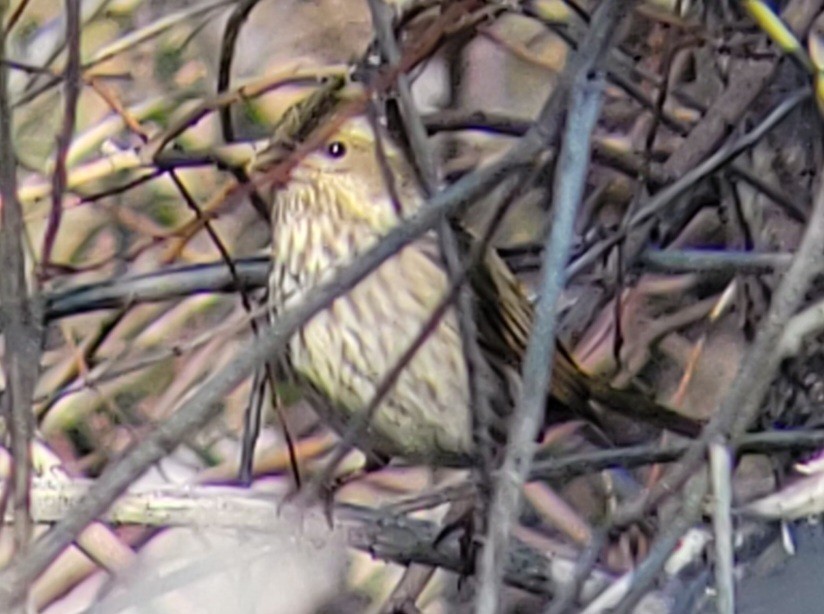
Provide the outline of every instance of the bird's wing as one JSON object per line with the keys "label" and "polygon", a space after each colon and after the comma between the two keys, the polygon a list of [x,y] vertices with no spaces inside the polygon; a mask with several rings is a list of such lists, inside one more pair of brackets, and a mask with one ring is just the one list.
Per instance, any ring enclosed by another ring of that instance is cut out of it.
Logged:
{"label": "bird's wing", "polygon": [[[548,423],[572,415],[600,423],[589,401],[595,401],[622,415],[693,438],[700,433],[703,424],[656,402],[637,390],[618,390],[602,379],[583,372],[562,342],[556,341],[556,349],[547,409]],[[504,364],[520,373],[534,316],[533,308],[520,283],[501,258],[493,250],[489,250],[481,264],[473,269],[470,280],[476,299],[475,317],[481,345],[493,366]],[[466,233],[461,241],[471,241]]]}

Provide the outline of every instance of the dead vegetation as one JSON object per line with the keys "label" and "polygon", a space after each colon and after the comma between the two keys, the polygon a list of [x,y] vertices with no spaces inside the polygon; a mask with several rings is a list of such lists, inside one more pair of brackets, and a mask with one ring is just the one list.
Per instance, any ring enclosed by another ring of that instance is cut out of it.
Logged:
{"label": "dead vegetation", "polygon": [[[0,303],[6,443],[2,451],[5,567],[0,573],[0,611],[12,611],[25,596],[37,611],[76,611],[95,602],[110,612],[148,603],[175,611],[466,611],[631,612],[734,611],[735,581],[774,566],[780,538],[775,519],[799,519],[821,512],[820,478],[812,461],[822,443],[824,202],[822,179],[820,0],[780,1],[777,15],[760,2],[482,2],[319,0],[215,2],[32,2],[6,8],[0,65],[0,186],[2,193]],[[535,437],[542,395],[521,398],[503,469],[491,475],[489,498],[476,501],[497,530],[475,537],[484,546],[476,557],[461,542],[463,530],[443,532],[446,504],[470,498],[477,483],[464,472],[389,466],[337,490],[329,529],[321,506],[292,501],[295,486],[352,470],[363,462],[358,451],[341,454],[337,439],[289,387],[268,385],[265,364],[312,310],[448,214],[481,232],[499,222],[493,241],[512,268],[547,306],[523,377],[537,391],[546,372],[547,332],[558,331],[581,365],[621,386],[632,385],[707,426],[692,442],[603,413],[608,444],[599,450],[583,439],[579,422],[563,422],[541,431],[538,457],[521,462]],[[272,328],[266,316],[268,204],[293,155],[332,111],[351,115],[368,109],[386,116],[422,170],[430,164],[442,181],[426,212]],[[314,96],[316,114],[283,117],[287,107]]]}

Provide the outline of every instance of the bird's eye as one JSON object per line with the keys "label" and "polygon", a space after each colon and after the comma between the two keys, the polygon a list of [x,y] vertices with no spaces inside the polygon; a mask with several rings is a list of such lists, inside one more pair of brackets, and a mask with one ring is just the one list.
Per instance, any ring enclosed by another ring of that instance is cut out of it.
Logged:
{"label": "bird's eye", "polygon": [[333,141],[327,145],[326,151],[329,156],[337,159],[342,158],[346,154],[347,150],[346,146],[343,142],[339,141]]}

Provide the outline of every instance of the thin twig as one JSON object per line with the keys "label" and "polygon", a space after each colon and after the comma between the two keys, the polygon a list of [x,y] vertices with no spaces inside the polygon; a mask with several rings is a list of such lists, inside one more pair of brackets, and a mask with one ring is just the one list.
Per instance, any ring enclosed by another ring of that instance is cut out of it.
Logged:
{"label": "thin twig", "polygon": [[57,143],[57,150],[55,154],[55,165],[52,178],[52,204],[43,241],[41,260],[42,270],[41,275],[46,273],[50,263],[52,252],[62,218],[63,198],[67,182],[66,160],[74,132],[77,109],[77,104],[81,89],[80,62],[80,0],[65,0],[66,36],[66,44],[68,48],[68,55],[64,83],[64,107],[63,122]]}
{"label": "thin twig", "polygon": [[664,250],[648,249],[641,254],[641,264],[655,272],[674,274],[687,273],[698,273],[730,276],[752,274],[768,274],[784,272],[792,263],[792,253],[762,253],[739,251],[707,249]]}
{"label": "thin twig", "polygon": [[[17,163],[13,143],[13,118],[10,110],[8,81],[9,69],[5,62],[7,40],[5,28],[0,28],[0,133],[0,260],[4,270],[0,278],[0,323],[4,336],[4,353],[2,359],[6,387],[1,402],[7,430],[10,436],[14,477],[10,496],[14,512],[14,545],[18,555],[24,555],[29,547],[32,531],[29,511],[29,490],[31,475],[31,442],[33,431],[32,398],[38,370],[40,350],[40,331],[27,286],[23,233],[24,226],[22,209],[17,194]],[[0,5],[0,25],[4,22],[6,3]],[[27,589],[27,583],[20,587],[21,593]]]}
{"label": "thin twig", "polygon": [[735,608],[733,573],[734,562],[733,531],[731,515],[732,495],[731,475],[733,470],[730,452],[722,443],[716,442],[710,445],[709,454],[712,486],[714,495],[712,512],[714,533],[716,590],[718,591],[717,608],[719,614],[734,614]]}
{"label": "thin twig", "polygon": [[590,151],[590,139],[600,108],[603,83],[601,78],[593,74],[602,58],[610,48],[617,25],[634,3],[607,1],[600,4],[580,53],[572,61],[572,84],[569,98],[567,127],[556,169],[554,218],[542,268],[541,297],[537,306],[533,333],[529,341],[523,367],[523,389],[510,422],[509,435],[503,463],[495,485],[491,506],[487,540],[480,559],[479,592],[475,610],[480,614],[492,614],[498,611],[504,564],[512,527],[519,513],[521,489],[530,469],[537,433],[542,423],[555,346],[554,342],[557,319],[556,302],[564,285],[566,264],[571,250],[575,215],[582,198]]}

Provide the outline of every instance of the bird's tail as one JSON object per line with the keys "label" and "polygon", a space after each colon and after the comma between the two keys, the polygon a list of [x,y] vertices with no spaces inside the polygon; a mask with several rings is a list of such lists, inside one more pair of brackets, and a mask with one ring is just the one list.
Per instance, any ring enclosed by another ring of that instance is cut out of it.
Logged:
{"label": "bird's tail", "polygon": [[704,422],[681,414],[673,409],[660,404],[638,391],[616,389],[607,383],[584,375],[587,395],[592,400],[615,412],[633,420],[639,421],[692,438],[698,437],[704,426]]}

